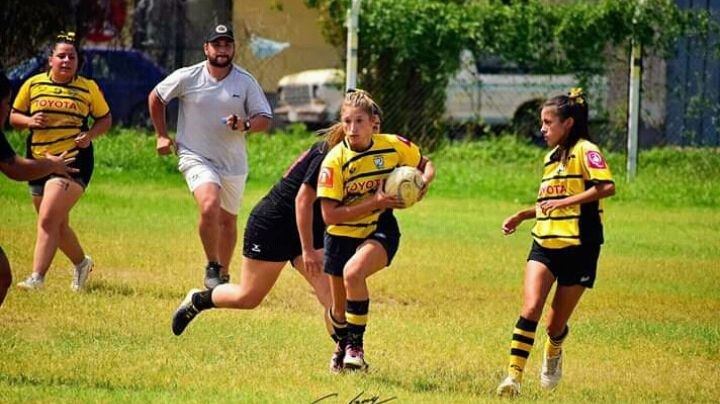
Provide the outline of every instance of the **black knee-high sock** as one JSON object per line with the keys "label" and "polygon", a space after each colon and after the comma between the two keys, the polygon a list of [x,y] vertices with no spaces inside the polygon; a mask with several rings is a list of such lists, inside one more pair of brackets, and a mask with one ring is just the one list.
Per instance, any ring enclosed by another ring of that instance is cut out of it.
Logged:
{"label": "black knee-high sock", "polygon": [[348,300],[347,303],[346,315],[348,335],[348,342],[351,346],[362,347],[364,334],[368,318],[369,306],[369,298],[368,300],[354,301]]}
{"label": "black knee-high sock", "polygon": [[212,300],[212,291],[215,289],[207,289],[209,290],[204,290],[200,292],[194,293],[192,296],[192,304],[198,311],[202,311],[208,309],[214,308],[216,307]]}
{"label": "black knee-high sock", "polygon": [[335,342],[340,344],[343,350],[345,346],[347,341],[347,322],[341,322],[337,320],[333,317],[331,309],[328,309],[326,313],[332,325],[334,333],[331,336]]}

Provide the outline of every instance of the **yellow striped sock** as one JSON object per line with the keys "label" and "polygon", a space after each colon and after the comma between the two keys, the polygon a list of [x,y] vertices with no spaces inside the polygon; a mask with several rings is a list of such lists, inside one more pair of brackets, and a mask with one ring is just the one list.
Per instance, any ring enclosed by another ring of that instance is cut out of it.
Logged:
{"label": "yellow striped sock", "polygon": [[548,336],[545,345],[545,353],[546,357],[555,357],[561,354],[562,349],[562,345],[569,332],[569,327],[566,326],[563,332],[559,336],[555,337]]}
{"label": "yellow striped sock", "polygon": [[514,329],[512,337],[509,362],[508,374],[520,383],[522,380],[524,369],[535,339],[535,331],[537,327],[537,322],[520,317]]}

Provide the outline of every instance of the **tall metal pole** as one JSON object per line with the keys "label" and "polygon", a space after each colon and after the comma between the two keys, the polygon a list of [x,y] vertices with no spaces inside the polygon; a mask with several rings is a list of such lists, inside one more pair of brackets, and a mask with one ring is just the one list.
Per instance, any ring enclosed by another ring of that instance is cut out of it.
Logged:
{"label": "tall metal pole", "polygon": [[357,63],[358,35],[358,30],[360,7],[361,0],[351,0],[351,7],[348,9],[346,21],[347,27],[347,45],[346,56],[347,60],[346,65],[346,90],[356,88],[357,84]]}
{"label": "tall metal pole", "polygon": [[638,43],[634,43],[632,47],[630,62],[630,76],[628,106],[628,130],[627,153],[627,181],[629,182],[635,179],[637,171],[638,137],[640,109],[640,87],[642,76],[642,46]]}
{"label": "tall metal pole", "polygon": [[[628,98],[628,127],[626,179],[629,182],[633,181],[637,173],[638,138],[640,109],[640,88],[642,77],[642,47],[640,41],[633,39],[630,61],[630,70]],[[633,24],[637,24],[639,18],[645,4],[645,0],[639,0],[636,6],[635,14],[633,20]]]}

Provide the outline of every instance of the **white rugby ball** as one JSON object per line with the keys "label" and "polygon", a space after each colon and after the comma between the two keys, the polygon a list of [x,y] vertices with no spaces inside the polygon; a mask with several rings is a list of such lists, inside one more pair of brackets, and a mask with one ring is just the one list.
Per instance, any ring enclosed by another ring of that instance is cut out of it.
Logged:
{"label": "white rugby ball", "polygon": [[404,203],[404,208],[408,208],[417,202],[420,192],[424,186],[424,182],[422,178],[422,173],[416,168],[408,166],[401,166],[394,169],[385,180],[383,191],[387,194],[398,197]]}

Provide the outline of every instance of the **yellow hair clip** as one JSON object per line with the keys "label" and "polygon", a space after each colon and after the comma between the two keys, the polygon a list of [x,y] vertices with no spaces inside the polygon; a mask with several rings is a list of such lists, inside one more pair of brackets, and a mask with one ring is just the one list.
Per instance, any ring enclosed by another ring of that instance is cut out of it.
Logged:
{"label": "yellow hair clip", "polygon": [[569,95],[570,98],[574,99],[576,103],[581,104],[583,104],[585,100],[584,99],[584,92],[582,88],[580,87],[574,87],[576,88],[571,88]]}
{"label": "yellow hair clip", "polygon": [[58,40],[65,41],[73,43],[75,42],[76,35],[75,32],[69,31],[71,32],[66,32],[62,31],[57,37]]}

